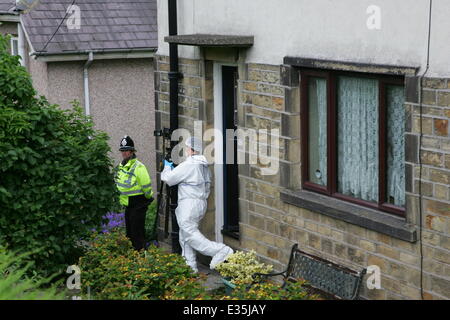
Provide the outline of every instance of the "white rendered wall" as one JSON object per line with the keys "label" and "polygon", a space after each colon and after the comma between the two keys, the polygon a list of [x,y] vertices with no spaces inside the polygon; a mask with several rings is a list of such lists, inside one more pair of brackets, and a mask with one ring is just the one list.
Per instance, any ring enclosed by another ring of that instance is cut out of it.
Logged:
{"label": "white rendered wall", "polygon": [[[213,34],[255,35],[255,45],[247,51],[247,61],[256,63],[281,64],[284,56],[292,56],[377,64],[381,64],[422,67],[418,73],[423,73],[426,63],[429,5],[429,0],[188,0],[178,0],[178,34],[200,33]],[[433,0],[431,49],[430,54],[430,69],[427,76],[434,77],[450,77],[450,0]],[[167,18],[167,0],[158,0],[159,54],[168,56],[168,44],[164,42],[164,36],[168,35]],[[366,11],[371,4],[380,7],[381,30],[369,30],[366,23],[370,15]],[[180,57],[193,58],[198,57],[199,50],[193,47],[179,46]]]}

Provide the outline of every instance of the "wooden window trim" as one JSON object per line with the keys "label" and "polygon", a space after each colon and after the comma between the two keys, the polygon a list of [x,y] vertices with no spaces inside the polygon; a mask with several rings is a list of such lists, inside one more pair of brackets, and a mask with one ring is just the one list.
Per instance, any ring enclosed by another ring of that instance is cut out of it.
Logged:
{"label": "wooden window trim", "polygon": [[[302,69],[300,72],[301,82],[300,80],[301,99],[300,97],[301,132],[303,137],[301,146],[302,174],[301,185],[306,190],[317,192],[335,198],[367,207],[390,213],[398,216],[405,217],[405,209],[386,202],[387,164],[386,150],[387,146],[387,118],[386,85],[404,85],[404,81],[403,77],[342,71],[335,71]],[[367,201],[342,194],[337,191],[337,98],[336,85],[338,76],[354,76],[362,78],[366,78],[377,79],[379,86],[379,103],[378,107],[379,117],[379,125],[378,129],[379,137],[379,152],[378,156],[379,166],[379,177],[378,181],[379,198],[377,203]],[[321,186],[309,181],[309,102],[308,91],[309,79],[313,77],[326,79],[327,85],[327,186]]]}

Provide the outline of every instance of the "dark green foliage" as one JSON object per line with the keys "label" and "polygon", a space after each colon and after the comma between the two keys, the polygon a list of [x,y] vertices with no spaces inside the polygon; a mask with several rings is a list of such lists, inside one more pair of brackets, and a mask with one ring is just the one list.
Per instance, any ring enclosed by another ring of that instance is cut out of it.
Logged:
{"label": "dark green foliage", "polygon": [[286,286],[282,287],[277,283],[267,281],[251,284],[243,284],[237,285],[234,289],[227,293],[222,288],[212,291],[208,291],[204,284],[206,280],[204,275],[197,278],[184,279],[170,289],[164,297],[165,299],[172,300],[260,300],[321,300],[320,296],[308,292],[306,288],[306,282],[302,280],[294,282],[289,282]]}
{"label": "dark green foliage", "polygon": [[135,251],[121,228],[118,228],[112,232],[93,236],[89,248],[84,256],[80,258],[79,263],[81,269],[82,293],[91,295],[84,298],[99,299],[162,299],[167,291],[177,285],[181,280],[190,278],[194,276],[182,257],[177,254],[169,254],[151,245],[147,251]]}
{"label": "dark green foliage", "polygon": [[305,286],[307,283],[303,280],[297,280],[299,281],[287,283],[283,288],[280,284],[267,281],[256,283],[249,287],[248,285],[243,284],[238,286],[232,291],[231,296],[240,300],[320,300],[321,298],[317,295],[308,293],[308,292]]}
{"label": "dark green foliage", "polygon": [[145,229],[146,237],[147,241],[157,240],[157,231],[155,227],[155,220],[157,217],[157,213],[156,200],[154,200],[150,205],[146,213],[145,225]]}
{"label": "dark green foliage", "polygon": [[34,104],[35,99],[34,97],[36,93],[33,88],[31,80],[26,70],[26,69],[20,67],[19,57],[10,55],[9,52],[8,41],[9,37],[5,38],[0,35],[0,104],[1,108],[25,109]]}
{"label": "dark green foliage", "polygon": [[43,248],[31,256],[36,263],[35,268],[43,274],[52,274],[63,270],[78,259],[79,253],[74,245],[80,238],[87,237],[91,230],[100,226],[104,216],[118,199],[111,169],[112,163],[108,156],[109,148],[106,134],[93,129],[93,122],[85,116],[76,104],[73,111],[64,111],[48,103],[44,97],[37,98],[28,75],[16,57],[11,57],[6,49],[6,40],[0,36],[0,234],[11,250],[23,252]]}
{"label": "dark green foliage", "polygon": [[41,288],[49,283],[49,279],[34,279],[26,277],[26,274],[29,270],[32,264],[28,262],[24,267],[23,264],[29,254],[19,255],[12,252],[8,252],[4,247],[0,247],[0,300],[49,300],[64,299],[64,293],[57,293],[57,290],[53,287]]}

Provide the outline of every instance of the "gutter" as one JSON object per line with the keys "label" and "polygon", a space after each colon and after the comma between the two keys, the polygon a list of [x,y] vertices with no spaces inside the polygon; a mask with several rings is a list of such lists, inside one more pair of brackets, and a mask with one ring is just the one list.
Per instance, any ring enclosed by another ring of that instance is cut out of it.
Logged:
{"label": "gutter", "polygon": [[0,12],[0,22],[16,22],[16,23],[20,22],[20,19],[18,14],[10,12]]}
{"label": "gutter", "polygon": [[34,51],[29,55],[41,61],[48,62],[80,61],[84,61],[91,52],[96,54],[96,60],[117,59],[140,58],[153,58],[157,48],[137,48],[135,49],[104,49],[92,50],[70,51],[66,51],[58,53]]}
{"label": "gutter", "polygon": [[94,59],[94,55],[92,51],[91,53],[90,51],[88,59],[85,65],[84,66],[84,89],[85,109],[85,114],[86,116],[90,116],[90,103],[89,84],[89,75],[88,70]]}
{"label": "gutter", "polygon": [[[23,17],[22,15],[19,15],[21,28],[23,33],[25,36],[26,41],[29,49],[27,50],[34,53],[34,48],[32,42],[31,42],[27,31],[25,27],[24,28]],[[29,54],[30,56],[32,55],[30,54]]]}
{"label": "gutter", "polygon": [[18,32],[18,51],[20,58],[21,56],[20,62],[22,66],[26,67],[26,63],[25,58],[26,58],[25,53],[25,36],[21,22],[17,24]]}

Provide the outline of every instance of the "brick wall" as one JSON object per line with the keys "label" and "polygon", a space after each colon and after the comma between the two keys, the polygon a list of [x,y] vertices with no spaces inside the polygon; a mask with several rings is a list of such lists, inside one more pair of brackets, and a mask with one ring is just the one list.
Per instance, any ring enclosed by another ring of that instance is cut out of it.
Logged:
{"label": "brick wall", "polygon": [[[286,266],[292,244],[298,243],[304,250],[355,269],[361,269],[370,265],[378,265],[381,270],[381,290],[368,290],[364,284],[361,295],[369,299],[420,299],[420,241],[410,242],[336,219],[329,216],[283,202],[280,198],[280,190],[300,188],[300,147],[301,143],[300,126],[300,100],[298,71],[288,66],[266,65],[251,63],[239,65],[238,100],[238,128],[243,129],[279,129],[280,174],[270,176],[261,174],[261,164],[239,165],[240,209],[240,241],[235,245],[244,250],[254,249],[263,261],[273,264],[276,269],[281,270]],[[450,114],[450,79],[425,79],[423,93],[423,136],[420,156],[422,160],[423,250],[423,278],[425,299],[450,299],[450,139],[448,125]],[[207,126],[213,126],[212,62],[203,60],[182,60],[180,69],[184,72],[180,100],[180,116],[187,120],[180,121],[180,126],[191,128],[190,119],[204,119]],[[417,226],[419,221],[418,173],[419,161],[418,100],[417,93],[413,99],[408,98],[405,106],[407,114],[406,164],[407,194],[407,222]],[[168,57],[157,57],[157,104],[161,127],[168,126]],[[204,229],[213,230],[214,218],[204,222]],[[214,199],[209,200],[211,217],[214,211]],[[410,82],[417,84],[417,78]]]}

